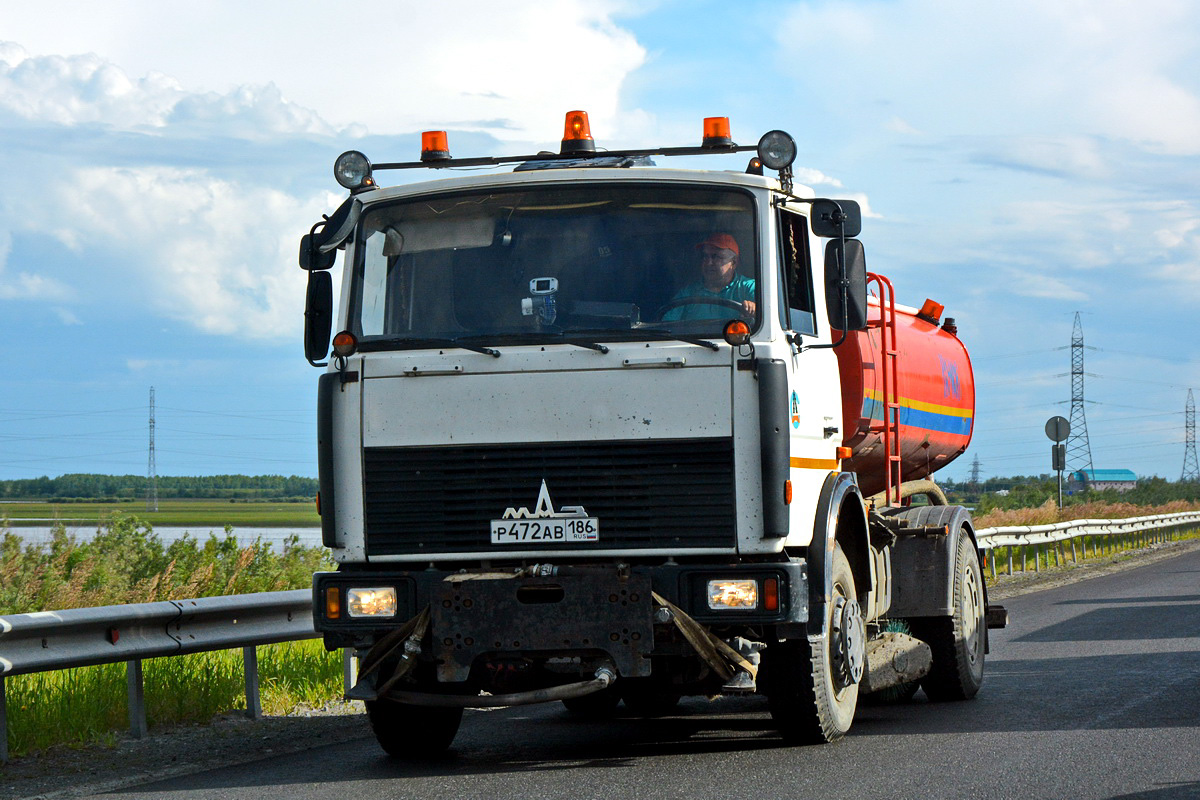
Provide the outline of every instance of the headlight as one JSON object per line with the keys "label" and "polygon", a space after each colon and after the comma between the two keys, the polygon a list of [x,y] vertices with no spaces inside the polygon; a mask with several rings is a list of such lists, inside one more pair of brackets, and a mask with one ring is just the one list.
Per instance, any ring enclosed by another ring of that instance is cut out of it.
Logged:
{"label": "headlight", "polygon": [[397,605],[395,587],[372,587],[370,588],[352,588],[346,591],[346,606],[349,617],[395,617]]}
{"label": "headlight", "polygon": [[708,606],[710,610],[749,609],[756,609],[758,605],[758,582],[754,579],[718,580],[709,580],[707,587]]}
{"label": "headlight", "polygon": [[361,152],[352,150],[343,153],[336,159],[334,167],[335,178],[340,185],[351,191],[367,186],[372,185],[371,172],[371,164],[365,155]]}
{"label": "headlight", "polygon": [[757,147],[757,153],[763,164],[770,169],[779,170],[789,166],[794,162],[797,152],[795,141],[790,135],[781,130],[773,130],[768,132],[761,137]]}

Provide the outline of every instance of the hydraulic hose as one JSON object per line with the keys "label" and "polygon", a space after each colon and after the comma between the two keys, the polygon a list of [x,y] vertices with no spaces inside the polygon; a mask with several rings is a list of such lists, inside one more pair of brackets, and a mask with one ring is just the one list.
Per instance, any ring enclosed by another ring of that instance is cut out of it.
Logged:
{"label": "hydraulic hose", "polygon": [[390,691],[383,695],[384,699],[415,706],[437,707],[484,708],[516,706],[576,698],[604,690],[616,681],[616,674],[607,667],[600,667],[592,680],[530,691],[500,695],[468,695],[438,694],[402,691]]}

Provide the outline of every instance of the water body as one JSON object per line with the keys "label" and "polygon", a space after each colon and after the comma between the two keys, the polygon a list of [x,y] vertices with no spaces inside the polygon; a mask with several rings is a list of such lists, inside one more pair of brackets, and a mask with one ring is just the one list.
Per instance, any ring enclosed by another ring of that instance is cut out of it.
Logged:
{"label": "water body", "polygon": [[[281,551],[283,544],[289,536],[296,535],[302,545],[311,547],[321,546],[321,529],[316,527],[283,528],[279,527],[248,527],[232,529],[233,534],[241,546],[248,546],[259,540],[271,544],[274,550]],[[210,533],[223,540],[226,535],[223,527],[205,526],[167,527],[154,526],[153,531],[166,545],[188,534],[202,543],[209,538]],[[9,530],[27,543],[45,544],[52,540],[52,526],[12,526]],[[80,541],[90,540],[96,534],[96,525],[67,525],[66,530]]]}

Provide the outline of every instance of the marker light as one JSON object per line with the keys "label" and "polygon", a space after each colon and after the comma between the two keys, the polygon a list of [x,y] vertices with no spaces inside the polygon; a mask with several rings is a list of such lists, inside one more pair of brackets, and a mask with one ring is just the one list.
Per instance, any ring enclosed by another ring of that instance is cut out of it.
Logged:
{"label": "marker light", "polygon": [[784,489],[784,503],[790,505],[793,499],[793,486],[792,481],[789,479],[785,480]]}
{"label": "marker light", "polygon": [[778,611],[779,607],[779,590],[777,578],[768,578],[764,580],[764,606],[765,610],[773,612]]}
{"label": "marker light", "polygon": [[343,357],[349,356],[356,352],[357,346],[357,339],[350,331],[342,331],[335,335],[332,341],[333,350],[336,355]]}
{"label": "marker light", "polygon": [[758,582],[754,579],[737,579],[733,580],[712,580],[708,582],[707,587],[708,606],[710,610],[755,609],[758,605]]}
{"label": "marker light", "polygon": [[334,171],[335,178],[340,185],[349,190],[353,191],[375,185],[371,176],[371,164],[365,155],[361,152],[352,150],[343,153],[335,160]]}
{"label": "marker light", "polygon": [[729,345],[738,346],[746,344],[750,342],[751,331],[747,323],[741,320],[731,320],[724,325],[723,335],[725,340]]}
{"label": "marker light", "polygon": [[931,299],[926,299],[918,313],[918,317],[927,321],[936,326],[939,322],[944,309],[943,305]]}
{"label": "marker light", "polygon": [[422,136],[421,162],[448,160],[451,158],[448,146],[448,139],[446,131],[424,131]]}
{"label": "marker light", "polygon": [[747,166],[746,171],[747,174],[758,175],[763,175],[763,163],[761,159],[756,156],[750,159]]}
{"label": "marker light", "polygon": [[767,167],[774,170],[780,170],[790,166],[794,162],[797,152],[795,142],[789,134],[780,130],[772,130],[762,136],[757,147],[757,153],[763,164]]}
{"label": "marker light", "polygon": [[394,587],[373,587],[369,588],[353,588],[346,591],[346,603],[348,614],[351,618],[362,617],[394,617],[396,613],[396,591]]}
{"label": "marker light", "polygon": [[564,134],[561,144],[560,154],[583,153],[590,153],[595,152],[595,144],[591,133],[587,112],[580,110],[567,112],[565,119]]}
{"label": "marker light", "polygon": [[332,586],[325,589],[325,617],[329,619],[338,619],[341,615],[341,599],[339,587]]}
{"label": "marker light", "polygon": [[733,144],[730,131],[729,117],[706,117],[704,121],[704,133],[701,147],[719,147],[728,146]]}

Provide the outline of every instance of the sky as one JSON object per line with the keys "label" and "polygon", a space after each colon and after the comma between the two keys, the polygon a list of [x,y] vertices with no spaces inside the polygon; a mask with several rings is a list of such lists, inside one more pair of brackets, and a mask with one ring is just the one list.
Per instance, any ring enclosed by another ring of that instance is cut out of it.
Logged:
{"label": "sky", "polygon": [[[978,411],[972,448],[941,475],[965,481],[977,457],[981,478],[1050,473],[1049,416],[1070,416],[1071,333],[1077,311],[1085,336],[1085,408],[1093,465],[1179,479],[1184,461],[1186,392],[1200,381],[1200,7],[1190,0],[1074,0],[961,3],[956,0],[787,1],[591,0],[376,2],[113,0],[0,0],[0,332],[9,344],[0,393],[0,480],[77,473],[148,474],[150,387],[155,394],[154,468],[158,475],[315,474],[316,372],[301,355],[304,274],[295,262],[299,237],[344,197],[330,174],[337,153],[357,148],[376,161],[416,160],[421,130],[445,129],[455,156],[508,155],[557,148],[566,110],[586,109],[598,144],[611,149],[695,144],[705,116],[729,116],[735,140],[752,145],[767,129],[787,129],[798,142],[797,179],[826,196],[859,198],[867,212],[862,235],[871,269],[891,277],[900,302],[918,307],[927,296],[945,305],[974,360]],[[419,177],[388,172],[388,182]]]}

